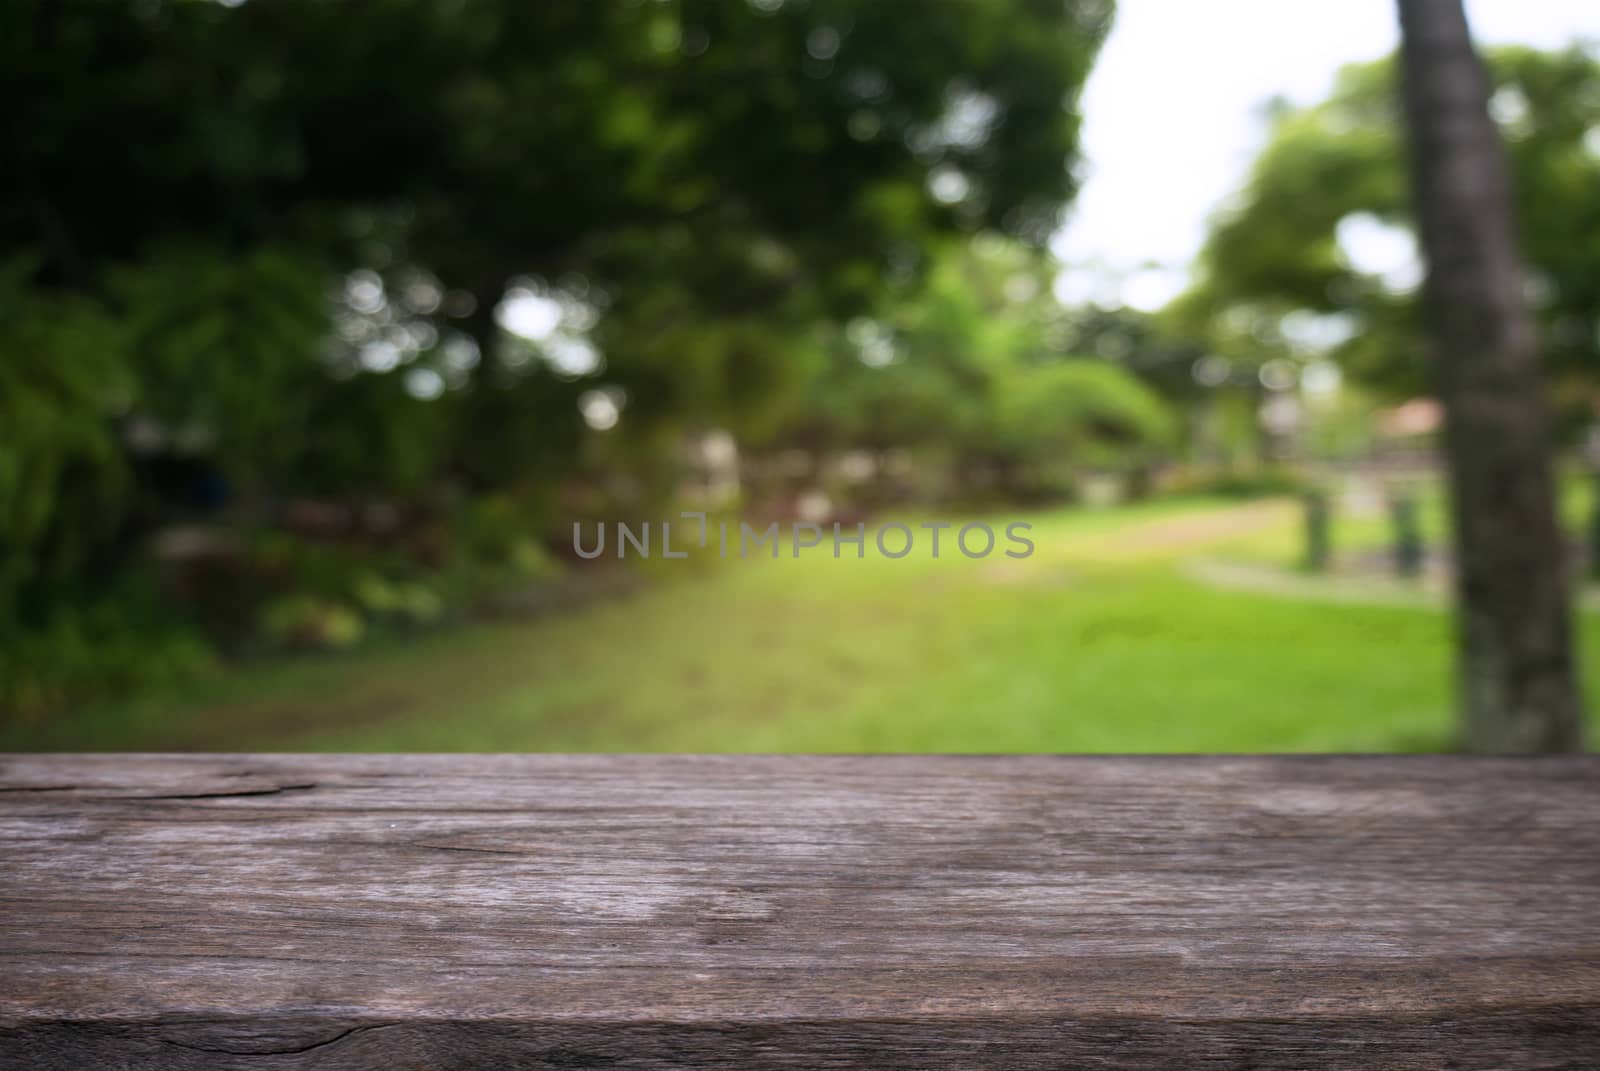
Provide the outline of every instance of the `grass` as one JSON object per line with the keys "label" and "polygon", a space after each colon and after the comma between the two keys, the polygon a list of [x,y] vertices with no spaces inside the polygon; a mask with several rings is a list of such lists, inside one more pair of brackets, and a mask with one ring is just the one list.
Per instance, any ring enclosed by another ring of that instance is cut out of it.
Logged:
{"label": "grass", "polygon": [[[240,669],[181,692],[0,733],[3,749],[838,751],[1375,751],[1444,749],[1451,741],[1449,621],[1428,606],[1347,604],[1207,586],[1186,574],[1188,559],[1237,547],[1292,547],[1298,516],[1290,503],[1168,502],[1117,510],[1060,512],[1031,517],[1038,551],[1026,560],[917,554],[903,560],[805,557],[730,564],[709,574],[666,578],[641,595],[557,618],[470,626],[345,655]],[[1590,628],[1586,662],[1600,654]]]}

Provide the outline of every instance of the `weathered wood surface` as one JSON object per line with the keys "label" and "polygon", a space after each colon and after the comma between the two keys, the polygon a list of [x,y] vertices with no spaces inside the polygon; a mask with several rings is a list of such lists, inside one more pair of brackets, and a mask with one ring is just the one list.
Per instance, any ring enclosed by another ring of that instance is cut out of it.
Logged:
{"label": "weathered wood surface", "polygon": [[1310,758],[259,756],[14,756],[0,758],[0,1068],[28,1068],[733,1069],[1582,1069],[1600,1068],[1600,759]]}

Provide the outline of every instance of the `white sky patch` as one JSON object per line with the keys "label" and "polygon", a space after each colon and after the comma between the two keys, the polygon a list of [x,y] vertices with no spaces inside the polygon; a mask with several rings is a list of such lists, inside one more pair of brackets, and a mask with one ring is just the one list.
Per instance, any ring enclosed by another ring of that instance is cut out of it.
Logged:
{"label": "white sky patch", "polygon": [[1216,387],[1227,381],[1232,371],[1230,361],[1214,354],[1199,358],[1192,367],[1191,374],[1197,383],[1205,387]]}
{"label": "white sky patch", "polygon": [[931,172],[928,181],[930,191],[936,200],[946,205],[958,203],[966,198],[970,190],[970,182],[960,170],[949,166],[940,166]]}
{"label": "white sky patch", "polygon": [[361,313],[371,315],[383,309],[386,303],[385,294],[381,278],[374,272],[362,269],[352,273],[347,277],[345,284],[345,296],[350,307]]}
{"label": "white sky patch", "polygon": [[1338,392],[1342,383],[1342,373],[1338,365],[1330,361],[1317,361],[1305,366],[1300,381],[1302,389],[1306,394],[1314,396],[1329,396]]}
{"label": "white sky patch", "polygon": [[403,328],[409,339],[410,348],[415,352],[420,352],[433,348],[438,342],[438,331],[432,324],[425,321],[413,321]]}
{"label": "white sky patch", "polygon": [[375,373],[384,373],[394,370],[401,362],[402,354],[400,349],[389,341],[381,340],[364,344],[358,352],[358,362],[364,370]]}
{"label": "white sky patch", "polygon": [[847,327],[847,336],[856,349],[857,357],[869,367],[880,368],[892,363],[897,355],[892,331],[877,321],[864,317],[859,317],[850,321]]}
{"label": "white sky patch", "polygon": [[562,324],[563,308],[558,300],[537,293],[525,287],[514,287],[507,292],[496,312],[496,320],[503,329],[524,339],[539,342],[549,338]]}
{"label": "white sky patch", "polygon": [[542,353],[551,366],[562,375],[573,378],[578,378],[593,374],[602,368],[602,358],[597,348],[586,339],[562,334],[555,334],[546,339],[541,346]]}
{"label": "white sky patch", "polygon": [[607,431],[615,427],[619,421],[622,407],[621,391],[602,389],[585,391],[579,398],[578,406],[585,423],[592,429],[598,431]]}
{"label": "white sky patch", "polygon": [[1037,295],[1039,288],[1038,282],[1032,275],[1019,273],[1006,280],[1003,289],[1007,300],[1013,303],[1019,304],[1027,302]]}
{"label": "white sky patch", "polygon": [[1163,268],[1147,268],[1136,272],[1125,279],[1120,288],[1121,304],[1145,312],[1156,312],[1183,291],[1187,285],[1188,276],[1185,270]]}
{"label": "white sky patch", "polygon": [[572,379],[593,375],[603,368],[603,355],[586,335],[599,321],[599,308],[584,297],[590,290],[586,280],[574,279],[571,286],[549,288],[536,280],[525,279],[508,289],[496,311],[497,322],[505,331],[533,345],[520,351],[514,348],[501,358],[518,367],[537,357],[544,361],[561,376]]}
{"label": "white sky patch", "polygon": [[443,377],[437,372],[428,368],[413,368],[406,373],[404,385],[408,393],[419,400],[431,400],[440,396],[444,391],[446,385]]}
{"label": "white sky patch", "polygon": [[407,306],[414,312],[425,315],[432,314],[440,307],[443,295],[437,281],[431,277],[419,274],[408,280],[402,289],[402,296]]}
{"label": "white sky patch", "polygon": [[1528,120],[1530,116],[1530,104],[1525,94],[1517,86],[1505,86],[1498,90],[1491,96],[1488,106],[1490,114],[1501,127],[1511,134],[1525,133]]}
{"label": "white sky patch", "polygon": [[1600,124],[1589,129],[1586,134],[1583,143],[1586,150],[1593,157],[1600,158]]}
{"label": "white sky patch", "polygon": [[1281,358],[1267,361],[1258,369],[1258,379],[1262,386],[1271,391],[1287,391],[1297,384],[1300,372],[1292,362]]}
{"label": "white sky patch", "polygon": [[1410,228],[1387,223],[1370,214],[1355,213],[1340,220],[1336,227],[1336,239],[1342,254],[1355,271],[1379,278],[1388,290],[1398,293],[1414,290],[1421,282],[1425,271],[1416,237]]}
{"label": "white sky patch", "polygon": [[[1151,262],[1174,267],[1187,266],[1202,245],[1208,216],[1238,190],[1267,133],[1260,106],[1279,93],[1299,104],[1313,104],[1331,91],[1335,74],[1342,65],[1381,58],[1398,46],[1398,28],[1392,0],[1120,0],[1112,33],[1088,82],[1082,104],[1087,179],[1066,225],[1051,244],[1060,259],[1072,264],[1100,264],[1117,276],[1127,276]],[[1561,47],[1580,37],[1600,38],[1600,4],[1587,0],[1468,0],[1469,15],[1480,43]],[[1077,283],[1058,280],[1057,292],[1077,293]]]}
{"label": "white sky patch", "polygon": [[1280,326],[1281,333],[1292,345],[1305,352],[1312,353],[1324,353],[1344,343],[1354,336],[1356,327],[1352,318],[1344,314],[1320,314],[1306,310],[1297,310],[1283,317]]}
{"label": "white sky patch", "polygon": [[1070,307],[1083,305],[1095,300],[1099,294],[1101,283],[1099,276],[1093,271],[1077,267],[1068,267],[1057,273],[1052,284],[1052,291],[1057,299],[1062,305]]}
{"label": "white sky patch", "polygon": [[466,374],[479,363],[480,355],[477,345],[471,338],[463,335],[456,335],[445,342],[441,348],[441,356],[446,369],[453,373]]}
{"label": "white sky patch", "polygon": [[961,90],[951,94],[946,101],[945,111],[934,132],[935,139],[940,145],[972,149],[982,144],[988,139],[999,112],[997,100],[987,94],[969,90]]}

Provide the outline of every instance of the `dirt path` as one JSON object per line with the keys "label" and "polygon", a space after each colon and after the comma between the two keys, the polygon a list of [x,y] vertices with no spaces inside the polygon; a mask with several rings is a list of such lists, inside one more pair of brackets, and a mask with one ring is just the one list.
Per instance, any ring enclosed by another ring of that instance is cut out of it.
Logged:
{"label": "dirt path", "polygon": [[[1415,581],[1368,576],[1311,575],[1272,565],[1200,559],[1186,564],[1185,575],[1212,587],[1246,591],[1293,599],[1337,603],[1413,607],[1448,608],[1451,602],[1446,577],[1434,576]],[[1574,604],[1586,611],[1600,610],[1600,590],[1589,588],[1578,594]]]}
{"label": "dirt path", "polygon": [[1159,518],[1071,540],[1067,549],[1073,552],[1091,551],[1096,559],[1116,561],[1189,557],[1191,552],[1259,532],[1263,529],[1291,522],[1294,516],[1294,504],[1281,500],[1271,500],[1198,511],[1177,516]]}

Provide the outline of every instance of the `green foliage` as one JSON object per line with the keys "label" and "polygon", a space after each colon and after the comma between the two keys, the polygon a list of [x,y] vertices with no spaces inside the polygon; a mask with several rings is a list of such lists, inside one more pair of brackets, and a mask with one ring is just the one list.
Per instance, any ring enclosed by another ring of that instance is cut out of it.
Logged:
{"label": "green foliage", "polygon": [[354,646],[363,638],[365,627],[360,614],[348,604],[299,593],[276,600],[264,606],[261,617],[260,630],[264,638],[275,647],[309,649],[339,649]]}
{"label": "green foliage", "polygon": [[383,494],[413,499],[424,494],[452,460],[451,449],[467,416],[464,398],[421,400],[407,390],[405,368],[381,373],[355,373],[336,379],[325,378],[302,394],[303,411],[285,428],[280,461],[274,473],[276,485],[318,494],[359,495]]}
{"label": "green foliage", "polygon": [[1017,367],[1001,384],[997,409],[999,439],[1032,458],[1070,457],[1087,447],[1101,460],[1128,451],[1138,454],[1172,446],[1177,426],[1170,408],[1139,379],[1120,367],[1103,361],[1072,359],[1049,364]]}
{"label": "green foliage", "polygon": [[446,561],[426,564],[398,551],[383,552],[369,547],[318,544],[276,534],[263,539],[253,548],[246,569],[265,580],[268,593],[255,608],[249,645],[266,651],[344,649],[363,643],[373,635],[428,626],[480,609],[494,598],[555,581],[561,570],[528,535],[528,524],[507,499],[496,497],[474,505],[451,534],[456,536]]}
{"label": "green foliage", "polygon": [[907,292],[882,320],[856,320],[834,340],[830,363],[816,379],[792,438],[837,450],[911,448],[921,452],[926,465],[947,470],[949,485],[981,484],[996,492],[1030,495],[1071,483],[1062,477],[1076,467],[1106,465],[1124,467],[1152,460],[1174,445],[1175,421],[1168,403],[1129,368],[1112,359],[1070,358],[1060,347],[1074,328],[1050,294],[1048,264],[1027,248],[990,237],[944,251],[929,268],[923,285]]}
{"label": "green foliage", "polygon": [[[1415,289],[1364,273],[1348,259],[1337,240],[1340,223],[1365,218],[1406,228],[1410,219],[1394,62],[1385,60],[1346,69],[1329,100],[1308,108],[1280,113],[1239,201],[1218,219],[1202,254],[1202,283],[1169,311],[1171,318],[1230,358],[1256,363],[1305,348],[1283,333],[1289,315],[1339,317],[1331,352],[1349,374],[1394,398],[1426,389],[1426,360]],[[1520,241],[1532,275],[1527,289],[1541,328],[1542,346],[1557,400],[1574,425],[1590,418],[1600,331],[1600,246],[1574,238],[1600,229],[1600,158],[1592,132],[1600,127],[1600,62],[1591,51],[1576,47],[1551,53],[1516,47],[1496,50],[1488,56],[1494,90],[1491,109],[1499,119],[1512,165]]]}
{"label": "green foliage", "polygon": [[188,682],[214,666],[212,650],[202,637],[162,605],[151,585],[141,577],[130,577],[93,597],[56,598],[38,612],[39,617],[24,623],[0,620],[0,724],[37,725],[57,713],[90,704],[121,700],[142,690]]}
{"label": "green foliage", "polygon": [[540,518],[535,510],[505,494],[490,494],[471,501],[464,508],[456,529],[459,537],[458,556],[464,561],[505,570],[527,582],[553,578],[560,569],[550,554],[529,534],[538,531]]}
{"label": "green foliage", "polygon": [[1250,468],[1233,468],[1219,472],[1208,470],[1181,472],[1168,481],[1168,490],[1188,496],[1223,499],[1249,499],[1282,497],[1299,494],[1307,490],[1307,481],[1293,470],[1277,466],[1262,466]]}
{"label": "green foliage", "polygon": [[111,270],[107,287],[121,312],[126,364],[137,392],[133,400],[137,411],[218,460],[225,467],[243,474],[264,475],[295,450],[309,423],[311,406],[326,378],[319,365],[320,349],[329,328],[324,276],[317,263],[279,248],[263,247],[237,257],[201,247],[189,246],[157,250],[136,263]]}
{"label": "green foliage", "polygon": [[17,604],[25,587],[59,581],[114,532],[128,477],[117,439],[114,418],[127,407],[131,379],[119,362],[120,326],[94,300],[80,295],[37,293],[29,286],[35,265],[24,258],[0,264],[0,469],[0,626],[27,610]]}
{"label": "green foliage", "polygon": [[[60,4],[23,0],[0,10],[0,68],[16,107],[0,182],[0,249],[35,251],[0,268],[0,640],[64,629],[100,579],[153,573],[152,543],[175,526],[197,526],[240,550],[221,563],[234,613],[213,616],[193,598],[187,611],[239,647],[347,645],[377,625],[429,622],[506,583],[546,581],[555,571],[539,546],[560,495],[574,487],[623,487],[666,500],[675,488],[673,452],[687,433],[725,427],[747,442],[772,441],[795,424],[794,402],[828,362],[838,322],[877,315],[926,269],[917,250],[986,230],[1037,249],[1075,190],[1079,91],[1110,21],[1108,0],[954,0],[918,10],[867,0],[752,5],[745,0],[444,3],[416,0]],[[506,329],[506,298],[537,293],[561,305],[558,329],[525,338]],[[282,531],[298,505],[325,516],[387,510],[396,530]],[[585,426],[579,403],[600,389],[621,404],[621,423],[602,434]],[[929,405],[962,401],[933,376]],[[935,333],[960,344],[970,311]],[[984,348],[1021,352],[1021,340],[984,339]]]}

